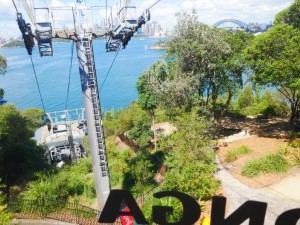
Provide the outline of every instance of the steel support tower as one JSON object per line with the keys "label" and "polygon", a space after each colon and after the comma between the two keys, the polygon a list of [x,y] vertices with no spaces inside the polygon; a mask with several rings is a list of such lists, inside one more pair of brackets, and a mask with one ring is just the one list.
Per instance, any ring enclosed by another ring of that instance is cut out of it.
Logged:
{"label": "steel support tower", "polygon": [[[130,0],[122,0],[118,6],[118,10],[117,15],[119,19],[119,24],[113,24],[111,11],[108,16],[108,8],[112,11],[111,7],[105,6],[106,13],[105,22],[105,26],[101,26],[99,20],[94,20],[93,12],[99,12],[100,7],[92,6],[87,8],[82,1],[76,0],[75,7],[67,6],[60,8],[47,6],[34,8],[34,0],[20,0],[29,18],[34,25],[35,29],[35,35],[41,56],[53,56],[52,42],[52,38],[59,38],[68,39],[74,41],[76,45],[80,76],[83,97],[87,123],[92,160],[95,184],[99,209],[101,212],[110,192],[110,187],[108,165],[103,127],[100,101],[97,80],[93,48],[93,38],[107,37],[106,51],[116,51],[121,47],[125,48],[131,38],[138,29],[150,19],[150,12],[148,8],[141,16],[134,19],[131,17],[127,19],[127,11],[136,7],[128,7]],[[17,13],[18,24],[23,37],[28,54],[31,55],[34,44],[33,35],[30,24],[27,24],[23,18],[21,13]],[[77,161],[75,153],[72,134],[69,130],[69,141],[72,161]],[[63,17],[68,19],[64,22],[60,21]],[[39,12],[41,16],[38,16]]]}
{"label": "steel support tower", "polygon": [[76,43],[77,52],[79,67],[80,77],[85,110],[89,137],[90,149],[92,157],[92,160],[98,205],[101,212],[109,194],[110,190],[109,175],[108,168],[108,164],[106,154],[106,148],[103,129],[102,116],[97,81],[94,56],[92,42],[92,34],[87,34],[82,37],[77,38]]}

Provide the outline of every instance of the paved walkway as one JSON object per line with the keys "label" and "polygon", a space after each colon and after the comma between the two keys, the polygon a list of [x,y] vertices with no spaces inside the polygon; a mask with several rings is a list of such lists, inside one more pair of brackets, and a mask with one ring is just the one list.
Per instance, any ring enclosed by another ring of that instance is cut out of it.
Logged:
{"label": "paved walkway", "polygon": [[[289,180],[289,182],[280,184],[281,191],[279,193],[278,189],[272,189],[267,188],[261,189],[257,189],[251,188],[241,183],[237,180],[222,167],[218,161],[219,167],[219,171],[214,176],[221,181],[224,190],[227,198],[227,204],[229,204],[227,216],[234,211],[245,202],[249,200],[253,200],[260,201],[268,203],[267,211],[264,225],[274,225],[277,217],[283,212],[291,209],[300,207],[300,200],[295,200],[291,194],[287,195],[289,188],[293,187],[295,191],[297,189],[299,193],[294,193],[300,196],[300,189],[296,186],[300,187],[300,177],[296,177],[295,179]],[[244,225],[248,225],[248,220],[242,224]],[[300,221],[298,221],[297,225],[300,225]]]}

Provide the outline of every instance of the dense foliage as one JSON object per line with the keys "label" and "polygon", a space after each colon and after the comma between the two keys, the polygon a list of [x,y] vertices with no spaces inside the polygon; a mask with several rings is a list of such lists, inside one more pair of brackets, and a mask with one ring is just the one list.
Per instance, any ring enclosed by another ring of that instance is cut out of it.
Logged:
{"label": "dense foliage", "polygon": [[[242,60],[243,58],[242,51],[248,44],[252,36],[243,32],[238,32],[234,33],[226,30],[213,28],[198,22],[196,14],[189,15],[184,13],[179,15],[177,24],[175,28],[175,36],[168,44],[167,55],[165,59],[153,65],[151,69],[143,74],[139,79],[137,86],[139,94],[139,101],[142,106],[146,108],[152,109],[158,106],[164,107],[170,111],[178,107],[183,108],[188,111],[195,106],[201,106],[210,112],[210,116],[216,118],[223,114],[230,104],[232,97],[238,88],[242,87],[242,74],[247,71]],[[227,98],[223,105],[218,105],[218,99],[226,94]]]}
{"label": "dense foliage", "polygon": [[95,197],[95,190],[94,179],[92,171],[92,165],[90,157],[89,159],[83,159],[78,163],[72,166],[68,166],[62,170],[50,170],[45,173],[40,173],[38,180],[30,182],[26,190],[21,194],[23,198],[27,199],[34,200],[41,198],[47,198],[57,200],[67,200],[71,196],[73,197],[82,195],[88,199],[91,199]]}
{"label": "dense foliage", "polygon": [[250,86],[246,86],[244,89],[239,91],[237,96],[238,98],[232,102],[231,109],[243,116],[254,115],[264,115],[270,117],[274,116],[285,117],[289,114],[290,110],[288,105],[286,101],[284,100],[279,92],[275,92],[271,93],[269,89],[265,90],[263,94],[261,92],[259,87],[256,88],[255,93]]}
{"label": "dense foliage", "polygon": [[165,151],[166,158],[165,162],[168,168],[165,181],[162,185],[162,189],[167,190],[175,190],[183,192],[193,196],[199,200],[208,200],[211,196],[219,187],[218,182],[213,178],[212,173],[216,170],[215,159],[215,155],[212,147],[211,138],[211,132],[212,124],[205,119],[205,118],[198,115],[197,110],[193,109],[191,113],[185,113],[180,117],[176,119],[176,124],[178,128],[178,132],[163,141],[160,146],[162,151]]}
{"label": "dense foliage", "polygon": [[300,18],[299,14],[300,8],[300,0],[294,0],[294,3],[289,7],[283,10],[275,16],[274,24],[278,25],[279,24],[287,24],[296,27],[300,28]]}
{"label": "dense foliage", "polygon": [[23,117],[21,112],[11,105],[4,105],[0,107],[0,178],[9,186],[27,178],[31,177],[35,171],[45,168],[44,151],[43,147],[36,145],[35,141],[31,139],[33,137],[33,133],[31,127],[31,123],[27,119]]}
{"label": "dense foliage", "polygon": [[5,57],[0,55],[0,75],[4,75],[6,73],[7,69],[7,61]]}
{"label": "dense foliage", "polygon": [[289,25],[277,25],[265,33],[256,37],[251,45],[246,50],[246,59],[250,67],[255,72],[251,79],[256,83],[263,85],[266,85],[274,87],[289,101],[291,111],[290,122],[294,122],[294,120],[298,120],[299,114],[298,106],[300,98],[299,86],[300,82],[300,67],[299,69],[300,57],[299,44],[300,30]]}
{"label": "dense foliage", "polygon": [[4,89],[0,88],[0,99],[2,99],[3,98],[5,93]]}
{"label": "dense foliage", "polygon": [[[7,62],[6,58],[0,55],[0,75],[4,75],[6,73],[7,69]],[[0,99],[4,97],[5,92],[4,89],[3,90],[0,86]]]}
{"label": "dense foliage", "polygon": [[0,223],[1,225],[5,225],[9,224],[10,220],[11,220],[11,216],[7,210],[7,205],[3,202],[5,202],[5,195],[3,194],[1,189],[5,188],[3,187],[5,186],[1,184],[1,178],[0,180]]}

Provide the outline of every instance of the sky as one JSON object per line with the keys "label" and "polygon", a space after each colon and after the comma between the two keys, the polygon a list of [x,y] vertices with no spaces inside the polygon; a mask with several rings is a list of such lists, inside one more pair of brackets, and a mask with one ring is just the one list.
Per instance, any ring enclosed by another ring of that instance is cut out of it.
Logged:
{"label": "sky", "polygon": [[[274,17],[278,12],[292,4],[293,0],[160,0],[151,10],[151,21],[156,21],[164,28],[170,30],[173,28],[176,23],[176,18],[175,14],[182,11],[191,12],[194,8],[198,13],[198,21],[211,25],[223,19],[237,19],[247,23],[251,22],[268,23],[274,19]],[[16,20],[16,11],[11,0],[0,0],[0,37],[7,39],[11,37],[19,37],[20,35]],[[131,0],[130,5],[135,5],[137,8],[137,12],[147,8],[154,4],[157,0]],[[47,0],[51,6],[57,6],[70,5],[74,3],[74,0]],[[96,5],[105,5],[105,0],[86,0],[86,2],[92,2]],[[22,6],[19,2],[19,0],[15,0],[18,9],[22,11]],[[108,4],[114,4],[117,0],[108,0]],[[44,1],[35,0],[38,2],[43,3]],[[26,22],[30,21],[25,18]]]}

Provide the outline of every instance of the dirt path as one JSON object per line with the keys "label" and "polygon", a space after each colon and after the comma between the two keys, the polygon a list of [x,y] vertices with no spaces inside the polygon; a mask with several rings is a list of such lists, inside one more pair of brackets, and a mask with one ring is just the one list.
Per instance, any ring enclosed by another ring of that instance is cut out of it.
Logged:
{"label": "dirt path", "polygon": [[[219,149],[217,153],[221,163],[228,171],[234,177],[244,184],[251,187],[258,188],[266,187],[274,184],[289,176],[293,176],[300,173],[300,167],[291,167],[287,173],[269,174],[264,174],[258,177],[251,178],[243,176],[241,174],[242,169],[246,162],[250,160],[264,156],[269,153],[277,153],[281,150],[279,149],[283,149],[287,146],[287,142],[283,139],[269,138],[265,137],[251,136],[252,137],[247,136],[243,137],[242,135],[240,140],[237,135],[232,139],[224,139],[228,142],[226,147],[222,146]],[[254,152],[248,155],[241,156],[233,162],[225,162],[225,155],[228,150],[235,149],[242,146],[246,146]]]}

